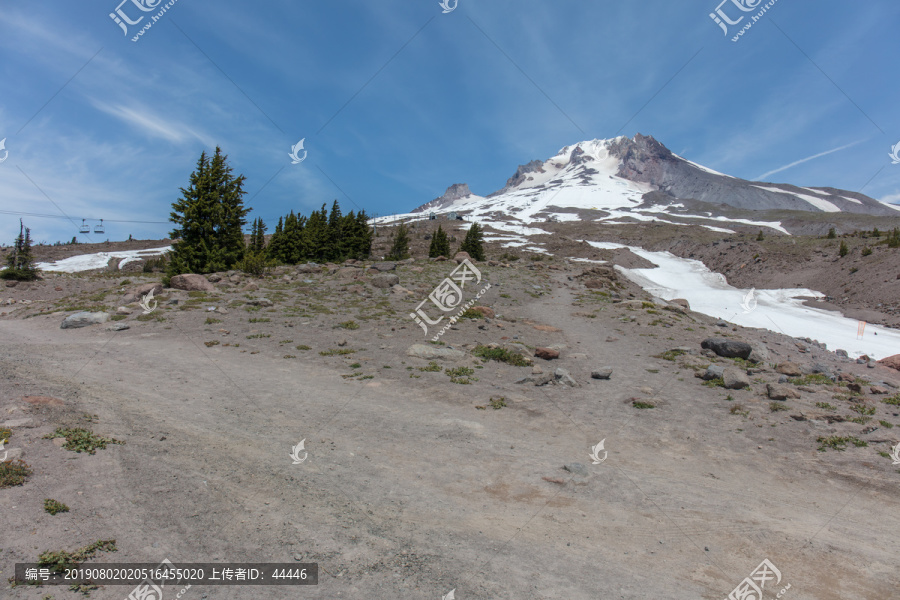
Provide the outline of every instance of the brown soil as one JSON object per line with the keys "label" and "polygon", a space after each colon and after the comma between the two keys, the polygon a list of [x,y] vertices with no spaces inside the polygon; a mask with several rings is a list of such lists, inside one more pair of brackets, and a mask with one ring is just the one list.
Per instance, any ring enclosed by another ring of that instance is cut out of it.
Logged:
{"label": "brown soil", "polygon": [[[871,382],[900,383],[900,373],[883,367],[868,368],[780,334],[716,326],[713,319],[623,300],[650,300],[627,281],[588,291],[578,276],[587,268],[553,260],[530,261],[525,254],[510,267],[478,265],[491,288],[481,302],[496,311],[495,319],[460,320],[440,341],[468,354],[430,369],[429,361],[406,356],[409,345],[425,342],[423,332],[408,316],[455,265],[421,260],[395,270],[405,291],[373,288],[366,269],[303,274],[284,267],[262,281],[228,273],[209,295],[165,289],[154,312],[145,317],[135,304],[124,320],[66,331],[59,324],[75,308],[114,310],[133,287],[161,276],[109,274],[52,277],[29,289],[10,288],[8,295],[35,294],[32,304],[15,303],[0,322],[0,412],[4,419],[32,418],[31,426],[17,426],[6,448],[22,448],[35,474],[22,486],[0,490],[0,568],[5,581],[16,562],[33,562],[42,550],[72,550],[101,539],[116,539],[118,550],[93,562],[312,561],[320,565],[320,585],[298,591],[283,587],[194,587],[182,598],[440,598],[455,588],[455,598],[723,599],[767,557],[782,571],[789,599],[888,598],[900,587],[897,486],[900,473],[884,455],[900,437],[900,409],[869,390],[852,395],[846,385],[801,382],[800,397],[773,413],[765,385],[778,380],[774,362],[820,363]],[[733,360],[686,354],[669,361],[657,356],[675,346],[699,350],[701,340],[714,334],[764,343],[771,354],[744,391],[705,386],[693,373],[711,363],[737,367]],[[580,386],[518,384],[531,370],[471,356],[475,344],[512,343],[561,349],[559,360],[537,361],[545,374],[564,367]],[[126,442],[89,455],[66,451],[44,437],[60,426],[80,426]],[[3,586],[4,598],[83,598],[66,589]],[[820,452],[818,437],[852,436],[868,444]],[[131,589],[108,585],[89,597],[121,600]],[[67,503],[72,511],[52,516],[42,511],[45,497]],[[469,383],[453,383],[443,368],[470,367]],[[294,466],[288,453],[303,439],[309,460]],[[589,450],[603,439],[609,459],[593,466]],[[603,365],[614,369],[609,381],[590,378]],[[260,309],[246,302],[263,296],[274,304]],[[869,421],[857,422],[860,406],[873,409]],[[584,476],[561,468],[582,462]],[[62,400],[63,404],[26,400],[37,396]]]}

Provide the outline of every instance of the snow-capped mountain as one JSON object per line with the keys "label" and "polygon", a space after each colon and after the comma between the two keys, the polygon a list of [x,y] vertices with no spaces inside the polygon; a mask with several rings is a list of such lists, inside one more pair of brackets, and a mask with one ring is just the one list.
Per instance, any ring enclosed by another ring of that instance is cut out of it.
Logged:
{"label": "snow-capped mountain", "polygon": [[[466,184],[453,184],[443,196],[414,209],[413,213],[454,211],[485,223],[502,222],[519,221],[521,226],[549,220],[565,221],[588,220],[611,222],[659,220],[685,224],[692,219],[710,229],[721,230],[709,221],[769,227],[786,233],[780,222],[767,219],[765,211],[777,210],[855,213],[900,218],[900,207],[886,204],[859,193],[827,188],[803,188],[791,185],[753,182],[719,173],[678,156],[652,137],[637,134],[632,140],[626,137],[587,141],[563,148],[557,155],[543,162],[535,160],[519,167],[504,188],[485,197],[472,194]],[[762,211],[757,214],[748,214],[744,211]]]}

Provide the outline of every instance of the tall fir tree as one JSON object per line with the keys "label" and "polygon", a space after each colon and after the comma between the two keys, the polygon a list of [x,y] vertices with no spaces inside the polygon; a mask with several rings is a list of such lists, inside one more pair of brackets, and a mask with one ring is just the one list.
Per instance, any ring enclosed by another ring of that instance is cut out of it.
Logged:
{"label": "tall fir tree", "polygon": [[0,273],[0,278],[7,279],[25,281],[32,281],[38,278],[38,270],[35,265],[32,249],[32,241],[30,237],[30,229],[24,227],[23,221],[20,218],[20,232],[15,241],[12,250],[7,257],[7,268]]}
{"label": "tall fir tree", "polygon": [[467,252],[471,258],[477,261],[484,261],[485,257],[483,245],[483,231],[478,223],[473,223],[468,231],[464,240],[460,248],[460,252]]}
{"label": "tall fir tree", "polygon": [[401,223],[398,227],[394,234],[391,250],[390,251],[386,258],[389,260],[397,261],[406,259],[410,257],[409,248],[409,238],[408,229],[404,223]]}
{"label": "tall fir tree", "polygon": [[227,164],[227,157],[218,146],[212,159],[202,152],[195,171],[191,174],[188,188],[181,188],[182,198],[173,202],[170,219],[176,226],[169,235],[175,240],[167,272],[169,276],[184,273],[206,273],[228,270],[237,264],[243,257],[245,246],[243,230],[249,210],[243,204],[245,176],[233,176],[233,169]]}
{"label": "tall fir tree", "polygon": [[269,241],[267,249],[268,257],[278,262],[284,262],[284,253],[285,241],[283,229],[283,217],[279,217],[275,230]]}
{"label": "tall fir tree", "polygon": [[307,220],[306,227],[306,241],[308,248],[305,259],[316,261],[326,260],[326,256],[328,251],[328,223],[325,205],[323,204],[321,210],[312,212]]}
{"label": "tall fir tree", "polygon": [[329,214],[327,228],[327,240],[326,259],[334,261],[341,260],[344,256],[345,252],[344,223],[341,210],[337,200],[334,200],[331,211]]}
{"label": "tall fir tree", "polygon": [[443,230],[440,224],[431,241],[429,249],[429,258],[436,258],[440,256],[449,258],[451,253],[449,238]]}

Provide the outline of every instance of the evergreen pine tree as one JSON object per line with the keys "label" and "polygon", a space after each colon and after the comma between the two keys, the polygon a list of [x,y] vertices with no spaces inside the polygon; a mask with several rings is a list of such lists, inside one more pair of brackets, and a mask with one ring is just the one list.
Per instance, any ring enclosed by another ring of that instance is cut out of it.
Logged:
{"label": "evergreen pine tree", "polygon": [[831,227],[828,232],[827,237],[827,239],[835,239],[836,237],[836,231],[834,227]]}
{"label": "evergreen pine tree", "polygon": [[203,151],[197,165],[196,170],[191,174],[189,188],[181,188],[182,198],[173,202],[170,219],[176,226],[169,235],[178,241],[173,243],[172,258],[167,272],[169,276],[184,273],[207,273],[226,270],[236,265],[243,257],[245,246],[243,230],[249,210],[243,207],[243,191],[244,176],[232,176],[232,169],[227,163],[227,157],[218,146],[211,160]]}
{"label": "evergreen pine tree", "polygon": [[892,248],[896,248],[900,247],[900,229],[894,228],[887,238],[887,243],[888,247]]}
{"label": "evergreen pine tree", "polygon": [[305,234],[305,238],[307,249],[305,258],[314,261],[325,260],[328,249],[328,223],[325,205],[323,204],[321,210],[312,212],[306,223]]}
{"label": "evergreen pine tree", "polygon": [[337,261],[344,259],[345,247],[345,243],[343,227],[344,223],[338,201],[334,200],[331,211],[328,218],[327,231],[327,240],[326,257],[328,260]]}
{"label": "evergreen pine tree", "polygon": [[393,239],[391,250],[387,256],[387,260],[392,260],[397,261],[406,259],[410,257],[409,250],[409,240],[408,229],[404,223],[401,223],[395,232]]}
{"label": "evergreen pine tree", "polygon": [[848,246],[847,246],[846,242],[842,240],[839,247],[839,256],[842,257],[846,256],[849,252]]}
{"label": "evergreen pine tree", "polygon": [[32,250],[32,241],[30,237],[30,229],[24,227],[22,220],[20,218],[20,232],[15,241],[12,250],[7,258],[7,268],[0,273],[0,278],[7,279],[25,281],[32,281],[38,278],[38,270],[35,265]]}
{"label": "evergreen pine tree", "polygon": [[348,251],[350,257],[359,260],[367,259],[371,254],[371,250],[374,234],[368,223],[369,218],[365,211],[361,211],[354,217],[354,223],[352,227],[352,242]]}
{"label": "evergreen pine tree", "polygon": [[429,258],[435,258],[441,256],[449,258],[450,254],[450,245],[448,237],[440,225],[432,238],[429,250]]}
{"label": "evergreen pine tree", "polygon": [[269,241],[267,249],[267,256],[277,262],[284,263],[285,239],[283,229],[283,217],[280,216],[274,232]]}
{"label": "evergreen pine tree", "polygon": [[468,231],[464,240],[460,248],[460,252],[467,252],[472,259],[478,261],[485,261],[485,256],[483,246],[483,233],[479,223],[473,223]]}
{"label": "evergreen pine tree", "polygon": [[765,237],[764,239],[763,231],[761,230],[760,230],[756,238],[756,241],[764,241]]}

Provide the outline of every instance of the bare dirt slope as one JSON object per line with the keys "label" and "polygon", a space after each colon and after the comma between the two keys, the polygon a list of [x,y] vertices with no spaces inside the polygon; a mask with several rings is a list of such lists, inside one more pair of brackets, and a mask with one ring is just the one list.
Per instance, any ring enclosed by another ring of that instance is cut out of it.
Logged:
{"label": "bare dirt slope", "polygon": [[[144,319],[137,310],[121,321],[74,330],[58,329],[68,311],[49,314],[28,306],[0,321],[0,413],[3,419],[33,419],[15,427],[8,448],[21,448],[34,473],[24,485],[0,490],[0,567],[5,581],[16,562],[34,561],[42,550],[76,549],[101,539],[116,539],[117,552],[99,556],[93,562],[311,561],[320,564],[320,584],[314,588],[194,587],[183,598],[441,598],[455,588],[455,598],[722,599],[767,557],[781,570],[786,599],[886,599],[900,589],[898,471],[882,453],[898,441],[899,409],[871,391],[900,381],[897,371],[867,367],[777,334],[719,327],[707,318],[642,303],[640,292],[625,282],[588,291],[578,265],[483,266],[485,280],[495,284],[482,303],[495,309],[496,318],[462,320],[442,338],[444,346],[468,352],[458,361],[432,361],[410,357],[405,351],[425,336],[407,315],[450,270],[449,264],[420,262],[393,270],[408,291],[374,288],[372,270],[281,271],[248,290],[246,277],[225,274],[215,293],[164,292],[158,310]],[[700,341],[713,334],[764,343],[771,356],[754,370],[749,390],[703,386],[693,373],[709,364],[746,368],[734,360],[699,355]],[[578,385],[517,383],[533,369],[477,359],[469,353],[478,343],[558,347],[559,360],[534,359],[545,374],[564,367]],[[773,413],[765,384],[778,381],[772,365],[787,360],[860,377],[861,393],[812,377],[789,385],[800,395]],[[43,438],[61,425],[85,427],[125,442],[90,455],[70,452]],[[9,588],[3,583],[3,598],[82,598],[66,588]],[[109,293],[66,299],[114,308],[129,287],[101,278]],[[861,445],[820,452],[817,437],[857,438]],[[91,599],[124,598],[131,589],[110,586],[90,592]],[[44,497],[66,502],[72,511],[53,516],[42,511]],[[303,439],[309,459],[295,466],[288,454]],[[594,466],[588,453],[603,439],[608,459]],[[677,346],[693,350],[669,360],[655,356]],[[611,380],[591,379],[591,371],[612,366]],[[273,306],[246,303],[265,295]],[[443,369],[471,368],[452,377]]]}

